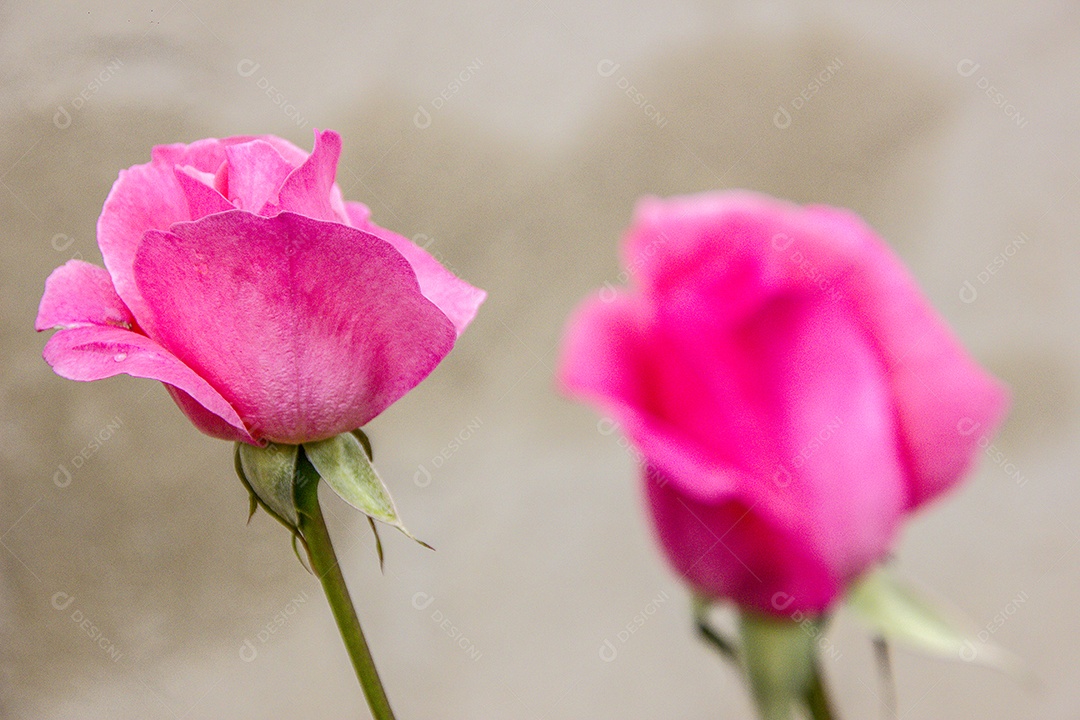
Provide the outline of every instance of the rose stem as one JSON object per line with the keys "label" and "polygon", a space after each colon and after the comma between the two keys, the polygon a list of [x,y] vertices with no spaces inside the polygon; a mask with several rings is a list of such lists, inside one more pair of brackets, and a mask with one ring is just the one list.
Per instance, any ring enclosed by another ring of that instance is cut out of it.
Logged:
{"label": "rose stem", "polygon": [[394,720],[394,716],[367,644],[337,559],[318,499],[319,477],[301,450],[298,466],[298,477],[296,495],[300,532],[305,541],[312,570],[319,578],[372,713],[374,720]]}

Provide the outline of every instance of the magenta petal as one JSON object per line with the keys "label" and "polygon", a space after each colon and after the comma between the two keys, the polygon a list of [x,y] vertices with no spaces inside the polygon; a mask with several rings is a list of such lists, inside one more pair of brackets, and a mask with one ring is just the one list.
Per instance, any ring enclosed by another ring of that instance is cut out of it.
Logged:
{"label": "magenta petal", "polygon": [[651,308],[638,296],[623,293],[608,297],[602,295],[585,302],[571,317],[567,325],[559,367],[558,381],[566,393],[596,403],[620,426],[619,430],[631,438],[642,454],[664,472],[678,478],[695,478],[687,489],[703,502],[713,502],[735,495],[742,481],[741,474],[734,466],[718,465],[710,454],[669,419],[656,412],[655,371],[668,363],[665,353],[653,342]]}
{"label": "magenta petal", "polygon": [[775,614],[779,606],[795,601],[795,608],[813,615],[827,608],[844,586],[821,559],[779,526],[765,521],[755,509],[738,500],[703,503],[677,492],[669,476],[651,469],[645,476],[646,494],[658,540],[671,563],[687,583],[706,596],[732,599],[740,606],[753,608],[766,614]]}
{"label": "magenta petal", "polygon": [[135,319],[116,293],[109,275],[105,269],[79,260],[70,260],[64,265],[54,270],[47,279],[34,328],[39,331],[54,328],[71,328],[89,325],[106,325],[132,327]]}
{"label": "magenta petal", "polygon": [[154,379],[178,388],[235,430],[229,438],[252,441],[235,409],[205,380],[157,343],[143,335],[121,328],[97,326],[87,326],[58,332],[46,344],[43,355],[58,375],[72,380],[91,381],[114,376],[122,373],[137,377]]}
{"label": "magenta petal", "polygon": [[[743,496],[759,503],[762,517],[781,527],[812,556],[824,562],[838,582],[845,583],[882,558],[892,543],[909,501],[906,468],[896,444],[897,429],[885,368],[846,308],[816,297],[801,297],[770,303],[741,331],[748,336],[747,370],[766,379],[766,414],[758,422],[768,428],[770,449],[755,449],[767,457],[775,451],[777,466],[760,470],[752,487],[745,489]],[[741,448],[729,447],[724,452],[737,453]],[[718,436],[726,430],[717,424]]]}
{"label": "magenta petal", "polygon": [[415,272],[423,294],[438,307],[454,323],[458,337],[471,322],[486,297],[486,292],[458,278],[425,250],[404,237],[370,222],[368,208],[361,203],[345,203],[351,225],[373,234],[387,241],[407,259]]}
{"label": "magenta petal", "polygon": [[257,444],[246,430],[232,426],[222,418],[204,407],[201,403],[186,392],[173,385],[165,384],[166,388],[173,400],[195,426],[200,431],[212,437],[232,441],[240,441],[252,444]]}
{"label": "magenta petal", "polygon": [[187,201],[189,218],[197,218],[235,208],[233,205],[213,187],[214,175],[204,174],[208,177],[200,177],[200,172],[189,166],[175,166],[174,171],[175,177]]}
{"label": "magenta petal", "polygon": [[225,151],[228,159],[228,190],[229,198],[238,208],[259,214],[268,203],[277,203],[279,188],[295,167],[283,158],[274,146],[263,140],[254,140],[249,142],[227,146]]}
{"label": "magenta petal", "polygon": [[310,157],[290,174],[281,186],[278,196],[278,207],[284,211],[289,211],[316,219],[342,223],[345,219],[336,213],[331,201],[331,193],[341,149],[341,138],[336,132],[328,131],[316,131],[314,147]]}
{"label": "magenta petal", "polygon": [[978,442],[995,432],[1007,409],[1009,395],[1003,385],[973,360],[942,319],[925,298],[910,274],[875,234],[856,216],[846,211],[823,207],[807,208],[809,219],[823,236],[846,238],[857,250],[860,262],[839,279],[837,287],[851,300],[874,340],[889,376],[901,435],[912,474],[911,506],[919,506],[951,487],[962,476],[979,455]]}
{"label": "magenta petal", "polygon": [[271,218],[234,210],[174,226],[170,232],[150,232],[135,261],[139,287],[151,307],[159,341],[226,395],[256,437],[294,444],[321,439],[362,426],[427,376],[454,344],[454,326],[441,311],[421,294],[414,272],[404,258],[386,242],[366,232],[285,212]]}

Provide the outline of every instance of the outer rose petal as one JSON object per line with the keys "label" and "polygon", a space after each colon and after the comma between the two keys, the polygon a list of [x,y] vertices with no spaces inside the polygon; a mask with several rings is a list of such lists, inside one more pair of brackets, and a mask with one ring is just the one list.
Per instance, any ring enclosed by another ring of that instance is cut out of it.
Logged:
{"label": "outer rose petal", "polygon": [[107,271],[97,266],[78,260],[70,260],[64,265],[54,270],[47,279],[34,328],[39,331],[54,328],[71,328],[89,325],[133,326],[134,319],[128,309],[117,295]]}
{"label": "outer rose petal", "polygon": [[231,426],[234,430],[227,438],[253,442],[236,411],[210,384],[157,343],[143,335],[121,328],[98,326],[86,326],[58,332],[46,343],[44,357],[58,375],[72,380],[93,381],[123,373],[136,377],[155,379],[174,387],[195,399],[201,406],[221,419],[219,427]]}
{"label": "outer rose petal", "polygon": [[1008,392],[1002,384],[974,361],[920,291],[913,277],[871,229],[852,213],[827,207],[808,208],[807,219],[815,224],[819,233],[827,237],[846,236],[859,247],[860,261],[838,282],[842,292],[850,295],[889,372],[902,437],[911,471],[911,507],[920,506],[956,484],[979,455],[978,442],[998,427],[1008,407]]}
{"label": "outer rose petal", "polygon": [[135,283],[132,267],[137,249],[146,231],[153,228],[164,229],[176,222],[190,219],[187,197],[176,178],[173,165],[144,164],[122,170],[107,198],[97,225],[97,237],[104,261],[118,294],[140,322],[145,324],[146,307]]}
{"label": "outer rose petal", "polygon": [[193,222],[176,224],[170,232],[150,231],[134,263],[139,290],[147,300],[160,342],[222,392],[237,410],[254,436],[286,444],[320,440],[362,426],[426,377],[453,345],[455,329],[445,315],[422,295],[411,267],[389,244],[368,233],[339,224],[322,222],[288,212],[269,218],[231,210]]}
{"label": "outer rose petal", "polygon": [[739,484],[739,471],[732,467],[718,467],[701,447],[692,442],[665,418],[649,411],[651,396],[648,375],[658,360],[650,343],[650,309],[644,299],[630,294],[622,294],[610,299],[598,297],[586,301],[571,317],[566,330],[558,374],[559,383],[568,394],[596,403],[614,418],[647,458],[662,472],[674,477],[692,477],[700,479],[689,491],[699,493],[698,499],[709,502],[734,495]]}
{"label": "outer rose petal", "polygon": [[775,614],[779,610],[795,608],[811,614],[824,610],[843,588],[818,556],[805,552],[803,545],[781,529],[763,520],[756,512],[737,499],[708,504],[699,503],[675,490],[669,477],[651,468],[645,476],[645,491],[657,537],[671,564],[690,585],[709,596],[730,598],[740,605]]}
{"label": "outer rose petal", "polygon": [[362,203],[348,202],[345,206],[352,226],[373,234],[385,240],[407,259],[415,272],[420,285],[421,292],[442,311],[454,323],[458,337],[473,320],[480,306],[486,298],[486,292],[458,278],[425,250],[404,237],[370,222],[370,211]]}

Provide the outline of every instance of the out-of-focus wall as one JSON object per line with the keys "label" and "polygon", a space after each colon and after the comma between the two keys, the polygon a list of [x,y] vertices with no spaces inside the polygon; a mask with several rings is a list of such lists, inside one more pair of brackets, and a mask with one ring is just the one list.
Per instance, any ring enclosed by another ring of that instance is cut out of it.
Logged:
{"label": "out-of-focus wall", "polygon": [[[976,357],[1013,387],[1013,415],[967,486],[912,522],[897,553],[900,569],[950,598],[1000,643],[1024,657],[1041,681],[1031,686],[976,667],[895,652],[902,717],[1073,718],[1080,700],[1077,447],[1080,187],[1080,9],[1073,3],[867,3],[545,2],[276,4],[165,0],[155,3],[6,3],[0,11],[0,716],[15,718],[265,718],[358,716],[366,712],[320,588],[293,557],[286,532],[262,514],[246,525],[247,494],[233,475],[230,446],[195,432],[156,383],[123,377],[86,385],[61,380],[43,363],[32,321],[47,273],[73,256],[100,263],[94,227],[102,203],[119,169],[147,160],[152,144],[245,133],[275,133],[310,148],[312,127],[338,129],[346,142],[338,178],[347,198],[369,203],[376,221],[413,238],[491,296],[455,350],[426,382],[369,426],[379,464],[411,529],[439,548],[435,554],[386,532],[386,572],[380,574],[366,523],[331,496],[325,497],[346,570],[392,697],[402,718],[743,718],[751,712],[740,682],[692,635],[686,593],[659,560],[641,509],[632,458],[591,410],[558,397],[551,376],[564,317],[588,290],[619,279],[616,245],[638,196],[743,186],[793,198],[853,207],[887,237]],[[826,664],[847,717],[875,717],[877,686],[864,633],[842,612],[832,632],[841,657]],[[611,663],[599,657],[606,639],[619,651]],[[618,634],[647,610],[649,619],[632,633]]]}

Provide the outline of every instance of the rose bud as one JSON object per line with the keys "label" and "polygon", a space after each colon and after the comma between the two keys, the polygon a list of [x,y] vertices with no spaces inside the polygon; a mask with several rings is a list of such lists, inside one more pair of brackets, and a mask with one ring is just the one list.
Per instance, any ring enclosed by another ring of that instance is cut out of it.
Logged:
{"label": "rose bud", "polygon": [[642,455],[645,492],[660,543],[669,561],[695,591],[710,598],[728,598],[742,607],[776,615],[827,610],[850,583],[887,556],[906,517],[957,484],[979,454],[979,440],[994,431],[1008,404],[1003,386],[974,362],[924,297],[900,261],[867,225],[849,211],[819,206],[801,207],[747,192],[724,192],[665,200],[643,199],[623,245],[623,262],[632,286],[598,293],[572,315],[565,337],[559,379],[566,393],[594,404],[619,424]]}

